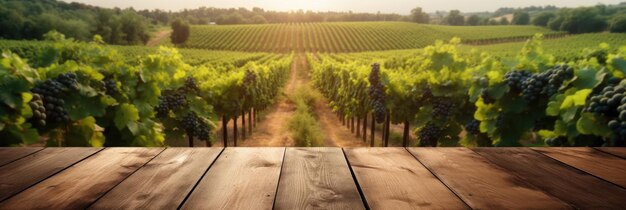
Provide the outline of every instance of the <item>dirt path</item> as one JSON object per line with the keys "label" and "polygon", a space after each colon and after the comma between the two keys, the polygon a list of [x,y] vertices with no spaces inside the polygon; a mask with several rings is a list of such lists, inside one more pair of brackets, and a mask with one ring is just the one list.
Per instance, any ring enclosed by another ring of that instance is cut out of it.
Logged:
{"label": "dirt path", "polygon": [[[295,144],[287,127],[287,123],[294,114],[296,107],[287,97],[295,92],[301,86],[309,82],[308,76],[309,68],[305,54],[299,54],[294,57],[290,78],[279,100],[269,111],[262,121],[257,124],[253,131],[252,135],[238,144],[241,146],[294,146]],[[342,126],[339,120],[327,105],[325,98],[317,101],[313,104],[314,112],[317,116],[325,137],[325,141],[324,146],[337,146],[339,147],[364,146],[363,142],[356,138],[346,127]]]}
{"label": "dirt path", "polygon": [[283,91],[283,95],[279,97],[279,101],[271,108],[269,112],[264,118],[253,130],[252,135],[245,140],[242,141],[240,145],[253,147],[260,146],[294,146],[295,144],[287,127],[287,123],[294,114],[296,109],[294,104],[286,97],[293,94],[296,89],[303,84],[303,81],[299,75],[298,76],[301,57],[297,55],[291,67],[291,71],[289,80]]}
{"label": "dirt path", "polygon": [[168,38],[172,31],[168,29],[169,30],[158,31],[160,32],[155,33],[155,36],[150,39],[146,44],[146,46],[151,47],[157,46],[162,40]]}

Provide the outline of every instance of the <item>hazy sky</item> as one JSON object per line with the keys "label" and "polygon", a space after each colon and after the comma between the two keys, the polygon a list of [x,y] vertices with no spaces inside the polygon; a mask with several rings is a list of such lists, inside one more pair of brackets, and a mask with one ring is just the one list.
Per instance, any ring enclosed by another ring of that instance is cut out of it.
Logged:
{"label": "hazy sky", "polygon": [[413,7],[420,6],[427,12],[432,12],[440,10],[445,10],[458,9],[464,12],[493,11],[501,7],[514,7],[554,5],[560,7],[591,6],[599,3],[608,4],[615,4],[626,1],[626,0],[62,0],[68,2],[75,1],[105,7],[122,7],[120,8],[133,7],[136,9],[160,9],[176,11],[186,8],[196,8],[202,6],[222,8],[241,7],[251,8],[256,6],[269,10],[285,11],[301,9],[319,11],[347,11],[351,10],[355,12],[375,12],[408,14]]}

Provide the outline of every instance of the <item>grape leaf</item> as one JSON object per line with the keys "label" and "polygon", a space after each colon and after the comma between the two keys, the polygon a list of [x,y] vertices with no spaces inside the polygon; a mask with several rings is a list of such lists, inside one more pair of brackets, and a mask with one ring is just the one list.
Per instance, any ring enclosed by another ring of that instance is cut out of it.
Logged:
{"label": "grape leaf", "polygon": [[601,116],[595,115],[591,113],[582,113],[582,114],[578,121],[576,125],[577,130],[582,134],[602,136],[606,137],[611,135],[611,131],[606,124],[604,119]]}
{"label": "grape leaf", "polygon": [[114,122],[117,128],[121,130],[125,127],[130,123],[139,120],[139,113],[135,106],[125,103],[119,106],[116,112]]}

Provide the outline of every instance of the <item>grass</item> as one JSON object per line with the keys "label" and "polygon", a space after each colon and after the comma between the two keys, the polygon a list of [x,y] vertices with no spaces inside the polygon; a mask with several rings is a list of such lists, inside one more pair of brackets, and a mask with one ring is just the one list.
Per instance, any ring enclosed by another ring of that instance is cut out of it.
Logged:
{"label": "grass", "polygon": [[296,105],[296,112],[288,122],[288,127],[297,146],[302,147],[315,147],[324,145],[324,137],[322,129],[311,109],[310,103],[312,104],[322,96],[318,92],[309,86],[305,85],[300,87],[290,96],[290,100]]}
{"label": "grass", "polygon": [[404,22],[334,22],[330,23],[298,23],[251,25],[192,26],[190,38],[184,45],[185,47],[216,50],[279,52],[304,51],[309,52],[354,52],[420,48],[432,44],[437,40],[447,40],[456,36],[464,40],[487,40],[528,37],[537,33],[550,34],[556,34],[560,33],[545,28],[533,26],[473,26],[469,27],[461,26],[426,25]]}

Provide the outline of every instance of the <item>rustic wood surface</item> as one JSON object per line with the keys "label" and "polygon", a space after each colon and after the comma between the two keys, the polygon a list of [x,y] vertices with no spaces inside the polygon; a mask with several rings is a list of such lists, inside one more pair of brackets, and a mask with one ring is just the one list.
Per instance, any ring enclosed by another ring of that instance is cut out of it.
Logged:
{"label": "rustic wood surface", "polygon": [[208,172],[202,179],[189,198],[182,207],[184,209],[270,209],[272,208],[279,179],[285,148],[236,148],[228,147],[223,152]]}
{"label": "rustic wood surface", "polygon": [[571,207],[557,198],[549,195],[499,167],[493,164],[486,159],[467,148],[409,148],[409,151],[413,154],[444,183],[448,186],[472,208],[483,209],[567,209]]}
{"label": "rustic wood surface", "polygon": [[0,166],[2,166],[9,163],[41,150],[44,148],[40,147],[29,147],[13,148],[4,147],[0,148]]}
{"label": "rustic wood surface", "polygon": [[[562,200],[571,204],[579,209],[621,209],[626,206],[626,190],[574,168],[570,167],[536,152],[529,148],[476,148],[475,151],[495,164],[512,172],[519,177],[552,195]],[[589,193],[576,193],[585,191]]]}
{"label": "rustic wood surface", "polygon": [[425,168],[410,154],[403,148],[345,148],[345,152],[356,178],[371,209],[442,209],[446,208],[455,209],[459,209],[468,208],[459,198]]}
{"label": "rustic wood surface", "polygon": [[217,157],[223,148],[168,148],[158,156],[125,180],[90,207],[96,209],[176,209],[182,202],[209,167]]}
{"label": "rustic wood surface", "polygon": [[80,209],[85,208],[136,170],[142,166],[157,154],[163,150],[163,148],[108,148],[75,165],[5,201],[0,206],[1,209]]}
{"label": "rustic wood surface", "polygon": [[364,209],[364,206],[347,164],[345,157],[341,148],[287,148],[285,154],[275,205],[275,209]]}
{"label": "rustic wood surface", "polygon": [[626,204],[626,189],[623,176],[626,172],[625,148],[362,148],[234,148],[0,148],[0,209],[262,209],[526,209],[623,209]]}
{"label": "rustic wood surface", "polygon": [[625,188],[626,188],[626,160],[603,152],[592,148],[532,148],[548,156],[564,163],[601,178]]}
{"label": "rustic wood surface", "polygon": [[0,167],[0,202],[11,196],[62,170],[99,151],[101,148],[48,148],[20,159],[4,166]]}
{"label": "rustic wood surface", "polygon": [[597,149],[610,154],[621,157],[622,158],[626,159],[626,149],[617,147],[601,147],[599,148],[595,148]]}

